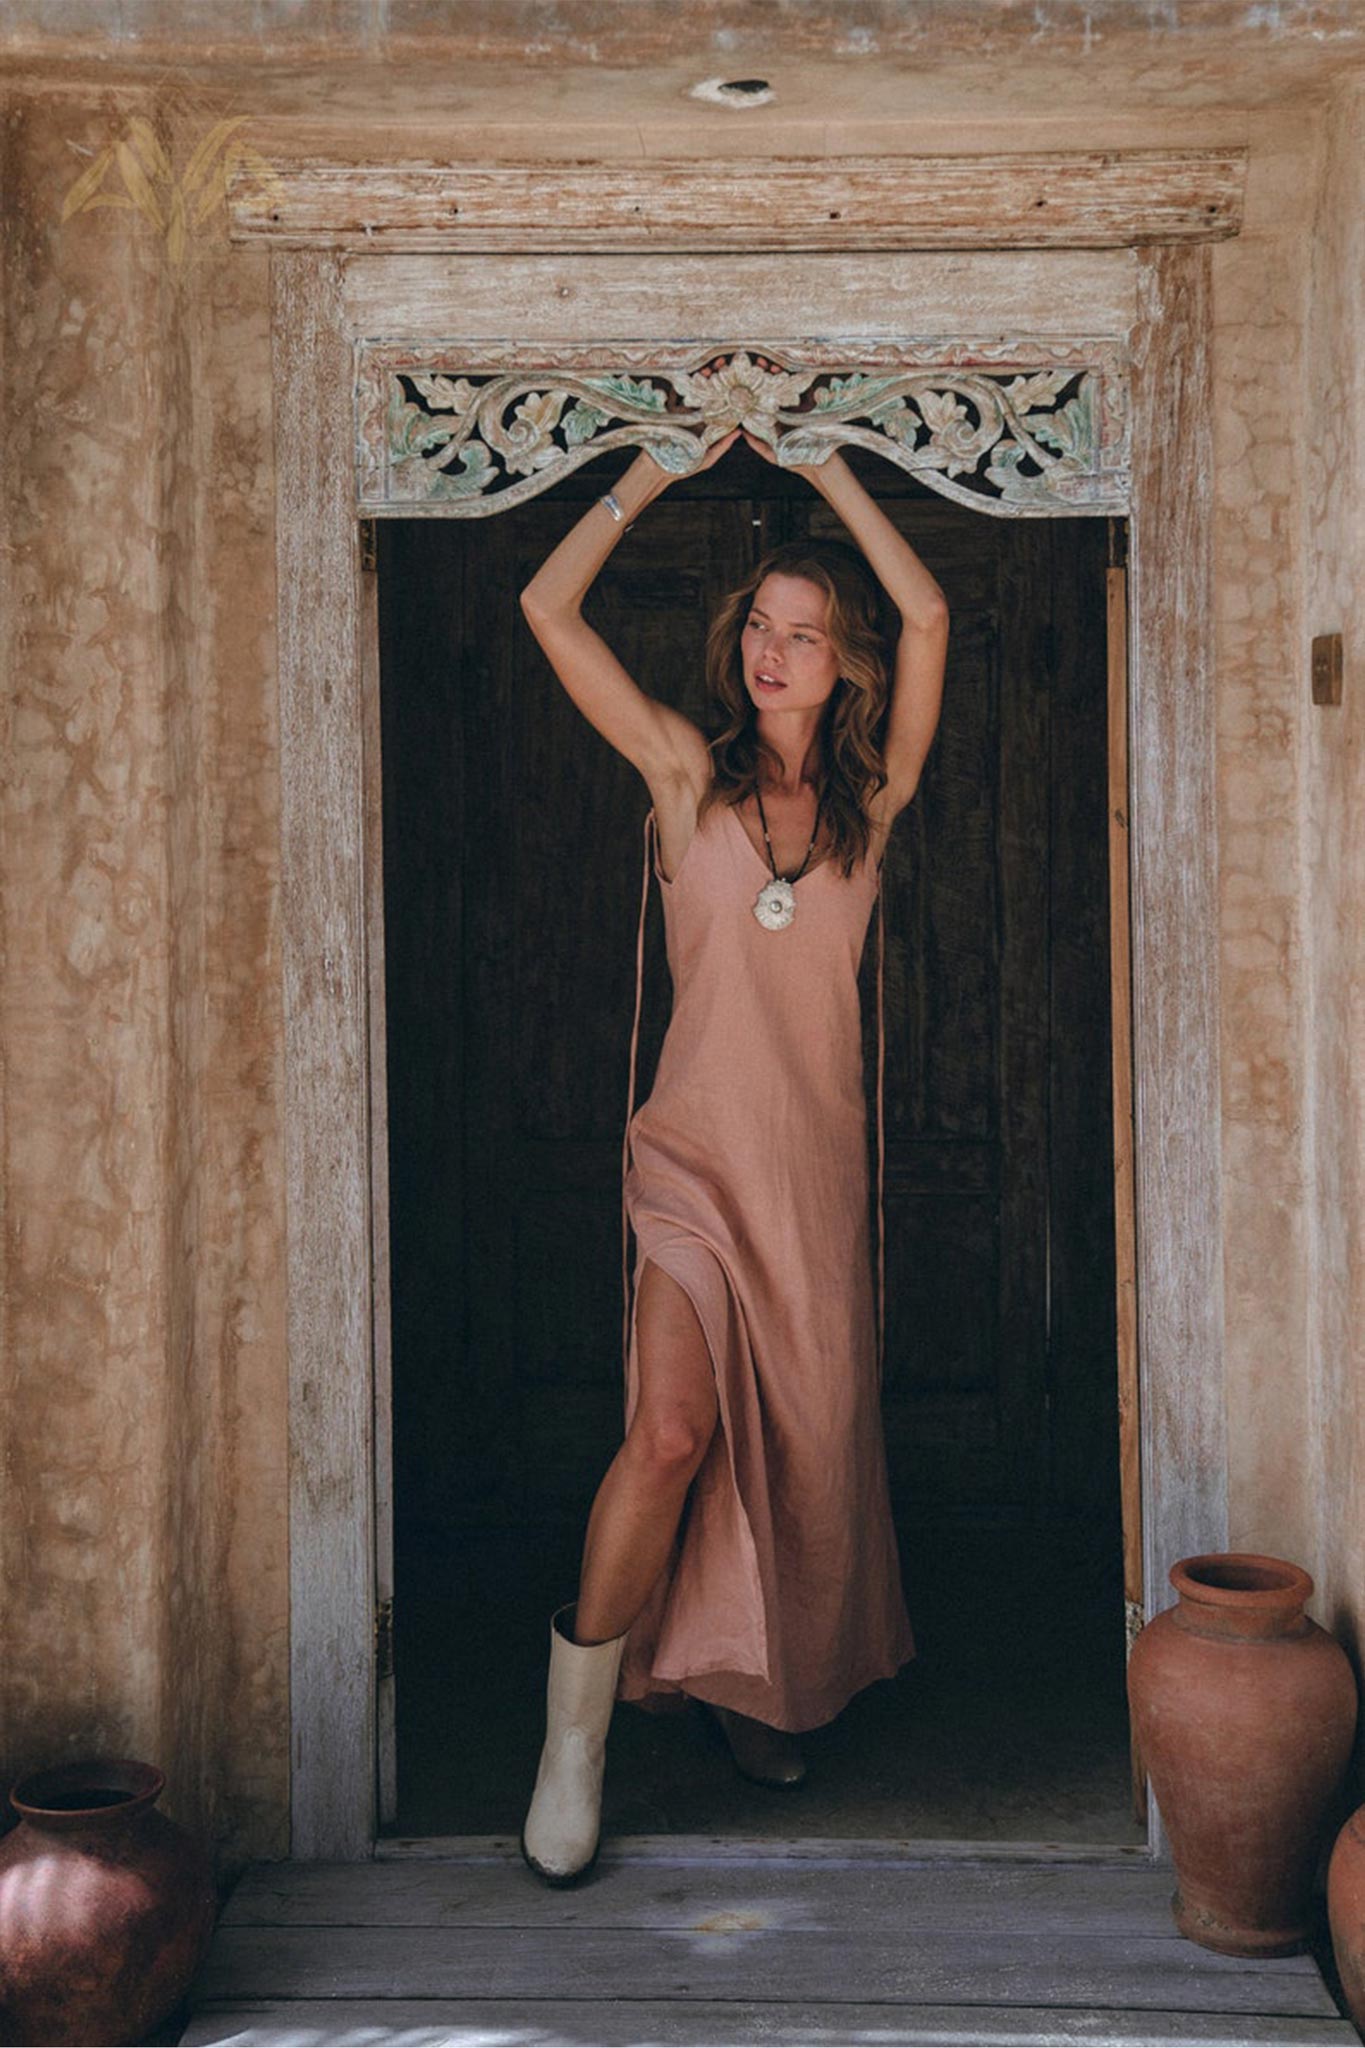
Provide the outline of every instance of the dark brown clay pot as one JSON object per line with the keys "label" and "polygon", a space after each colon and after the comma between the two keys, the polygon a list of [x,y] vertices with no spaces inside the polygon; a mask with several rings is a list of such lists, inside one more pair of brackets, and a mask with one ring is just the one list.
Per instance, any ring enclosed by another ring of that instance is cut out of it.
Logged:
{"label": "dark brown clay pot", "polygon": [[15,1783],[9,1800],[22,1819],[0,1842],[0,2039],[14,2044],[121,2044],[139,2041],[175,2009],[203,1955],[216,1918],[217,1900],[210,1859],[197,1839],[153,1808],[165,1784],[163,1772],[144,1762],[99,1758],[32,1773]]}
{"label": "dark brown clay pot", "polygon": [[1327,1903],[1332,1942],[1343,1991],[1358,2030],[1365,2034],[1365,1806],[1361,1806],[1342,1826],[1332,1852],[1327,1875]]}
{"label": "dark brown clay pot", "polygon": [[1358,1691],[1349,1661],[1340,1644],[1302,1611],[1314,1588],[1310,1574],[1290,1562],[1258,1554],[1232,1552],[1185,1558],[1168,1573],[1180,1599],[1140,1630],[1128,1661],[1127,1684],[1135,1734],[1167,1830],[1177,1881],[1171,1904],[1179,1932],[1203,1946],[1231,1955],[1264,1957],[1297,1953],[1308,1946],[1314,1927],[1313,1885],[1333,1802],[1342,1784],[1355,1730]]}

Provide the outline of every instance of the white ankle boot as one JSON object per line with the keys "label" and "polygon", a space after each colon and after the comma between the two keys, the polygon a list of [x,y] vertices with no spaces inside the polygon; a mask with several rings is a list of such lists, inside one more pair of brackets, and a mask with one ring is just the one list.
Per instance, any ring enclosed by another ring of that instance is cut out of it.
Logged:
{"label": "white ankle boot", "polygon": [[547,1729],[534,1790],[521,1837],[521,1852],[532,1869],[550,1884],[565,1884],[591,1867],[597,1856],[606,1736],[612,1713],[625,1633],[598,1644],[581,1645],[570,1640],[576,1602],[558,1609],[551,1619],[551,1647],[547,1688]]}

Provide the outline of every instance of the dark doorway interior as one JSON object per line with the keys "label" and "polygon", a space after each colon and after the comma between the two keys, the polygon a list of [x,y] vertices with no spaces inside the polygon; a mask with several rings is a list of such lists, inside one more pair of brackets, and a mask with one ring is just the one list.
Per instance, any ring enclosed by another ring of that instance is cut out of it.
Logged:
{"label": "dark doorway interior", "polygon": [[[1118,1482],[1108,964],[1104,520],[1002,520],[956,505],[871,457],[853,462],[949,593],[953,618],[943,724],[915,802],[898,820],[886,867],[887,1346],[884,1415],[906,1593],[919,1656],[805,1740],[812,1772],[794,1795],[740,1781],[696,1712],[662,1718],[618,1707],[608,1749],[606,1832],[1140,1842],[1130,1803]],[[516,595],[546,552],[630,458],[601,460],[525,506],[488,520],[379,522],[396,1530],[399,1833],[517,1834],[535,1773],[551,1608],[573,1596],[586,1511],[622,1432],[620,1167],[647,788],[572,706],[524,626]],[[843,530],[805,483],[737,450],[711,473],[675,484],[619,543],[586,608],[643,687],[703,719],[702,644],[709,609],[758,551],[809,529]],[[657,887],[651,884],[638,1098],[647,1094],[670,1003]],[[875,1086],[875,935],[863,957],[867,1075]]]}

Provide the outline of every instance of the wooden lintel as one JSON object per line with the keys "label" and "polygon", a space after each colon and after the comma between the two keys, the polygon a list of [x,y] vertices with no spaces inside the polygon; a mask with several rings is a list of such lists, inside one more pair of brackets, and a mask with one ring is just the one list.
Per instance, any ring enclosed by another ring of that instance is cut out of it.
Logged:
{"label": "wooden lintel", "polygon": [[227,190],[231,238],[298,248],[351,248],[377,251],[830,250],[1093,248],[1224,239],[1240,230],[1246,170],[1245,147],[1211,149],[893,157],[356,165],[302,161],[253,172],[239,166]]}

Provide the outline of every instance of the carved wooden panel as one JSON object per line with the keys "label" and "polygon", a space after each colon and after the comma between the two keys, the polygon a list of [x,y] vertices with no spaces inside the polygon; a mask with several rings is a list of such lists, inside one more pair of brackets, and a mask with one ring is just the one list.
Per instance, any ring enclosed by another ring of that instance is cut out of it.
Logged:
{"label": "carved wooden panel", "polygon": [[1122,343],[1110,338],[1015,338],[1003,339],[710,344],[605,346],[366,342],[358,348],[356,418],[359,504],[367,510],[481,518],[522,502],[606,451],[639,446],[674,475],[695,469],[714,440],[740,424],[772,445],[782,466],[820,463],[837,447],[866,447],[958,503],[1001,516],[1121,512],[1129,495],[1126,361]]}

